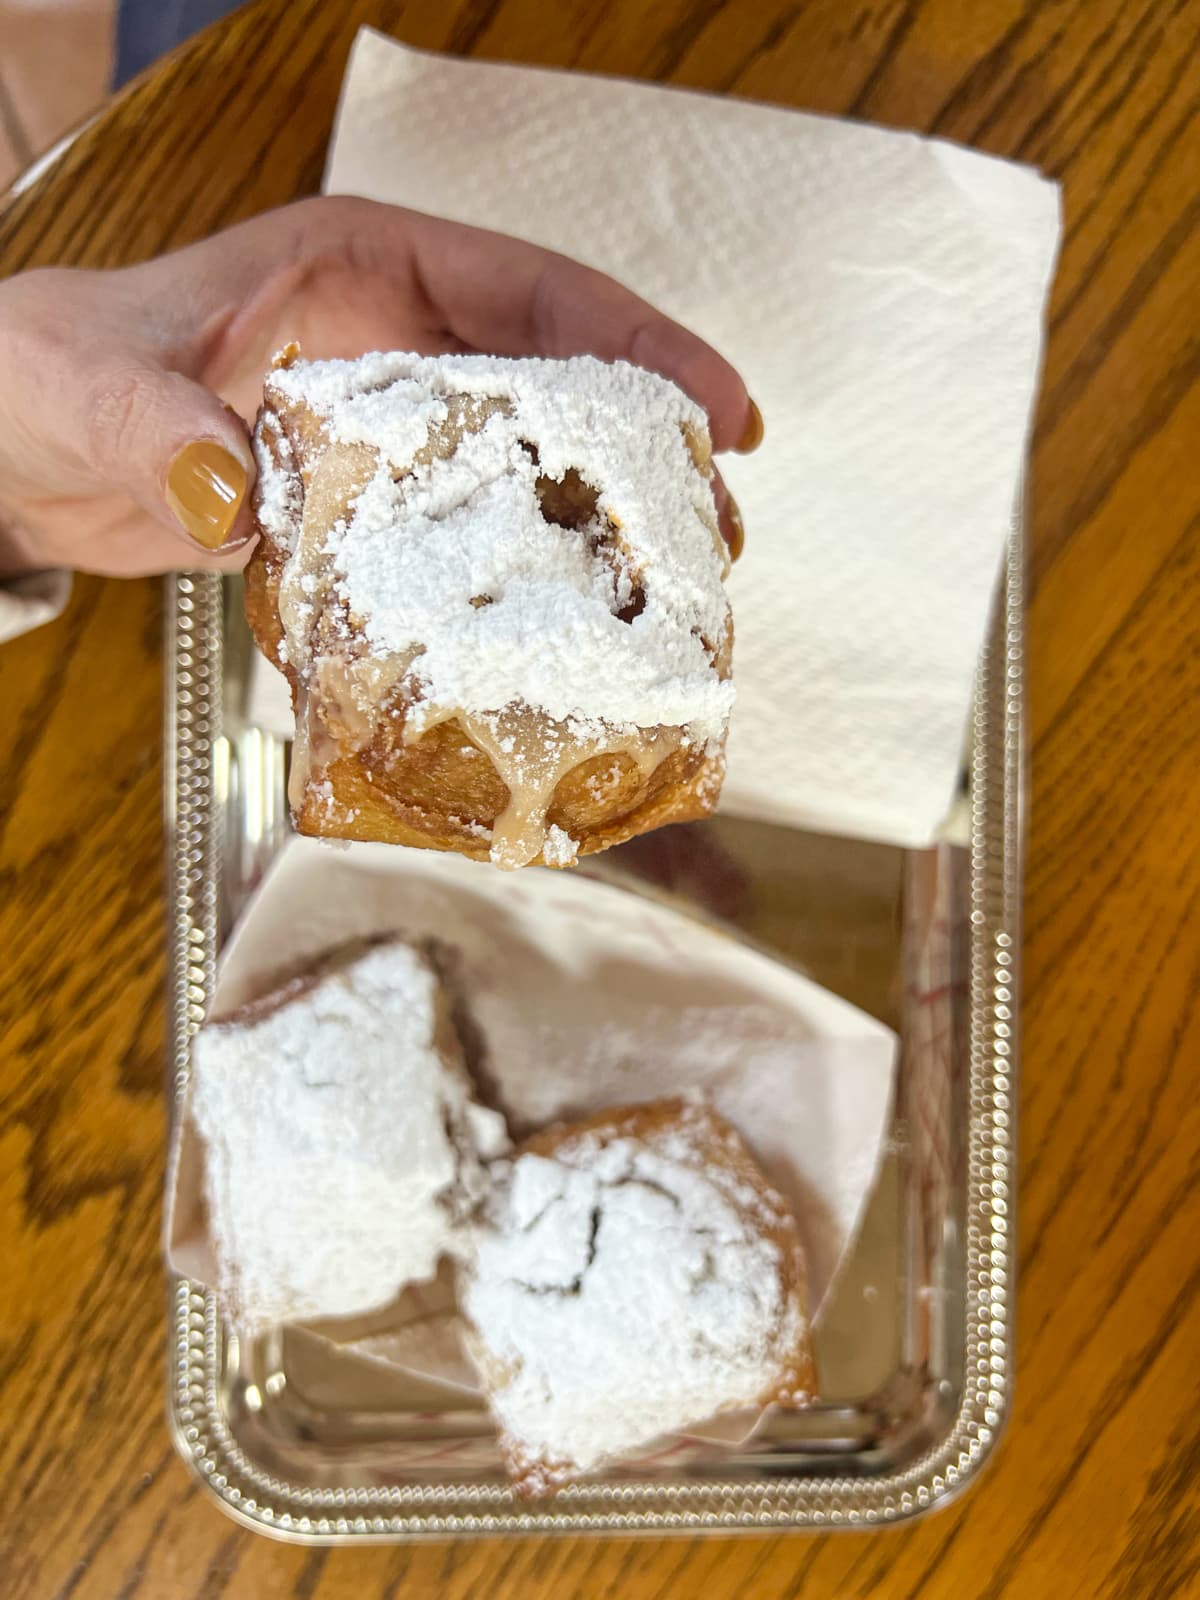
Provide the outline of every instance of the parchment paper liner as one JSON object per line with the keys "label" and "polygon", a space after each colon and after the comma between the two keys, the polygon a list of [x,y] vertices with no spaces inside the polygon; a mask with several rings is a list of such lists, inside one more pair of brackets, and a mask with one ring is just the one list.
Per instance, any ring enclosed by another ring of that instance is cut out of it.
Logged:
{"label": "parchment paper liner", "polygon": [[[455,998],[456,1018],[482,1097],[505,1111],[515,1138],[549,1122],[610,1105],[700,1087],[745,1136],[770,1178],[796,1209],[807,1246],[811,1312],[818,1312],[852,1239],[879,1162],[892,1094],[896,1041],[891,1030],[787,967],[657,902],[576,873],[535,870],[512,875],[454,856],[362,844],[340,849],[296,837],[281,852],[224,949],[211,1014],[218,1016],[268,990],[274,976],[352,937],[388,932],[436,941]],[[448,1271],[432,1284],[411,1286],[383,1311],[305,1324],[305,1337],[341,1357],[371,1362],[463,1398],[479,1392],[460,1344]],[[165,1245],[170,1266],[197,1282],[215,1283],[215,1256],[204,1208],[202,1142],[185,1107],[170,1158]],[[732,1445],[746,1442],[763,1413],[737,1410],[710,1420],[686,1437]],[[637,1457],[645,1465],[662,1452]]]}

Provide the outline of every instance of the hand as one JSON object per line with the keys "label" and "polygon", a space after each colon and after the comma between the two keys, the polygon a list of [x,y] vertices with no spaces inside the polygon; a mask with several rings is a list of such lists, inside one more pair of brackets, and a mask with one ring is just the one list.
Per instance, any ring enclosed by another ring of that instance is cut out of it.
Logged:
{"label": "hand", "polygon": [[[275,350],[296,339],[308,357],[353,357],[374,349],[564,357],[581,353],[633,361],[671,377],[707,411],[715,450],[755,447],[762,424],[736,371],[705,343],[602,274],[525,242],[356,198],[323,198],[267,213],[189,248],[119,272],[35,271],[0,283],[0,575],[56,566],[132,576],[186,565],[241,566],[254,533],[248,502],[255,469],[245,422],[256,413],[264,374]],[[740,546],[740,517],[718,479],[722,525],[736,553]]]}

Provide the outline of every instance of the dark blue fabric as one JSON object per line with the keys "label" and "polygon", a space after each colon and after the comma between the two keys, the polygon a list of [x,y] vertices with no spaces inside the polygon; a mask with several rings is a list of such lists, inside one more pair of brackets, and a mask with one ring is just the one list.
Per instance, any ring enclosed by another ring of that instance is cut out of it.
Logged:
{"label": "dark blue fabric", "polygon": [[118,88],[204,27],[237,9],[244,0],[118,0],[114,88]]}

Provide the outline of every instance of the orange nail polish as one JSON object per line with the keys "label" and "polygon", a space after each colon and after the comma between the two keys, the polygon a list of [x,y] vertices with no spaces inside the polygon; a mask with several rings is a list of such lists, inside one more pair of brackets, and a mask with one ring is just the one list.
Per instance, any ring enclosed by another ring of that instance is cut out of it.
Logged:
{"label": "orange nail polish", "polygon": [[745,541],[745,533],[743,521],[738,505],[731,495],[727,499],[725,513],[729,528],[728,543],[731,561],[736,562],[743,552]]}
{"label": "orange nail polish", "polygon": [[198,440],[189,444],[179,451],[168,467],[165,490],[168,506],[187,534],[206,549],[216,550],[226,542],[245,495],[247,474],[241,462],[224,447],[212,441]]}
{"label": "orange nail polish", "polygon": [[756,403],[751,399],[748,419],[741,438],[736,447],[738,453],[751,453],[761,445],[764,437],[764,424],[762,414]]}

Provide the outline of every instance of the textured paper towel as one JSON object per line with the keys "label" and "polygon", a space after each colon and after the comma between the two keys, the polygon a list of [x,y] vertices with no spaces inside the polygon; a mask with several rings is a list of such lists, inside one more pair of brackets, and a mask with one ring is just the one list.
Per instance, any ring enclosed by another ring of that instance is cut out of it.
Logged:
{"label": "textured paper towel", "polygon": [[428,56],[364,30],[349,67],[324,186],[519,234],[608,271],[710,340],[739,366],[766,416],[767,442],[756,456],[722,463],[747,524],[747,552],[732,578],[738,690],[724,808],[751,817],[917,845],[929,842],[950,804],[992,591],[1015,500],[1040,359],[1041,319],[1059,233],[1058,189],[1031,170],[920,137],[763,106],[614,80]]}

